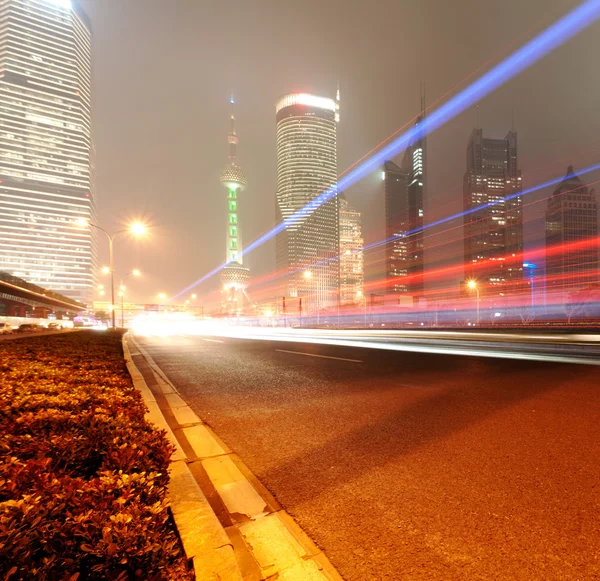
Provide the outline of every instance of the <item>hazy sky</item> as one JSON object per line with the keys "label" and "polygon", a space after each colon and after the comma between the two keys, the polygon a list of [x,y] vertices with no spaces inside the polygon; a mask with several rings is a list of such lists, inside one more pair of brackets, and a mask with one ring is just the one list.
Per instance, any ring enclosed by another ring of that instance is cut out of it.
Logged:
{"label": "hazy sky", "polygon": [[[155,224],[150,239],[137,245],[124,240],[116,247],[116,270],[127,271],[138,265],[146,275],[131,285],[137,300],[152,302],[158,291],[174,294],[224,261],[225,251],[225,193],[217,178],[227,160],[228,98],[232,90],[237,99],[238,159],[250,182],[243,196],[241,214],[243,234],[246,244],[274,224],[276,175],[274,102],[280,94],[302,90],[333,96],[339,78],[341,93],[341,122],[338,128],[338,155],[340,172],[419,113],[419,82],[426,81],[429,104],[477,71],[481,73],[579,3],[570,0],[80,0],[92,20],[94,39],[94,117],[99,221],[114,230],[126,216],[144,216]],[[600,99],[600,26],[598,22],[480,103],[479,118],[486,137],[503,137],[512,125],[513,110],[519,141],[519,159],[526,187],[564,173],[569,162],[577,168],[600,162],[598,115]],[[461,210],[466,143],[477,119],[473,108],[429,137],[429,186],[424,215],[429,222]],[[363,228],[367,243],[383,238],[383,205],[380,175],[374,175],[356,184],[346,196],[363,214]],[[444,238],[458,241],[440,247],[440,237],[426,238],[427,261],[463,259],[460,228]],[[274,244],[267,244],[244,259],[255,275],[274,270]],[[527,206],[525,236],[530,245],[541,234],[540,221],[545,204]],[[201,295],[217,288],[217,277],[196,290]],[[530,203],[547,196],[548,192],[526,198]],[[369,272],[372,278],[382,266],[374,264]]]}

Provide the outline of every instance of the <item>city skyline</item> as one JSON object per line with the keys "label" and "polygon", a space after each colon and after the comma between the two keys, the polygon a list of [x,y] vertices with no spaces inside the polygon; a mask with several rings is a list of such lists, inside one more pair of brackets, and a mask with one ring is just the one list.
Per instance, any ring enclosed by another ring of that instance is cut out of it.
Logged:
{"label": "city skyline", "polygon": [[[272,214],[267,209],[274,188],[274,165],[272,160],[273,134],[269,119],[269,106],[274,96],[293,88],[331,95],[339,76],[345,101],[345,117],[340,129],[339,141],[340,171],[357,159],[379,140],[409,120],[414,110],[414,91],[406,91],[407,80],[403,79],[402,90],[390,90],[392,79],[384,74],[384,70],[376,70],[382,91],[366,90],[358,84],[361,73],[372,59],[374,51],[382,49],[377,40],[365,56],[364,67],[362,59],[354,69],[344,59],[341,76],[333,69],[325,71],[317,65],[326,52],[315,50],[304,55],[302,63],[290,60],[285,70],[279,67],[285,77],[274,83],[268,80],[274,76],[261,70],[258,77],[248,77],[235,62],[231,72],[220,76],[227,82],[213,84],[204,92],[198,121],[193,120],[189,128],[201,128],[202,135],[218,127],[207,118],[222,119],[219,104],[232,85],[243,96],[244,138],[253,148],[244,155],[244,166],[250,174],[256,196],[255,209],[248,209],[246,244],[273,224]],[[583,127],[574,119],[564,128],[550,115],[559,99],[557,94],[533,110],[526,86],[542,90],[546,82],[548,68],[582,51],[574,46],[591,43],[590,35],[586,32],[513,82],[479,105],[479,115],[489,137],[503,137],[502,126],[509,126],[513,109],[519,131],[521,165],[525,174],[525,185],[533,185],[548,177],[556,177],[557,169],[567,165],[569,136],[577,136],[571,147],[576,143],[582,161],[573,160],[579,166],[584,166],[593,161],[590,148],[582,134]],[[119,200],[130,200],[126,210],[133,211],[139,207],[154,217],[162,216],[155,247],[150,246],[148,250],[172,287],[168,290],[173,293],[218,265],[217,259],[205,251],[193,254],[187,249],[191,245],[184,243],[187,229],[174,226],[185,223],[186,217],[174,215],[169,207],[153,198],[154,183],[165,183],[157,170],[161,165],[151,163],[146,174],[155,176],[152,184],[148,184],[146,176],[139,173],[139,184],[120,195]],[[428,220],[434,221],[442,215],[448,215],[461,204],[455,188],[460,188],[460,164],[456,160],[464,159],[463,145],[475,120],[473,109],[430,137],[430,164],[434,169],[430,212],[426,206]],[[429,99],[432,103],[466,73],[473,72],[482,61],[466,58],[459,74],[451,67],[446,71],[433,67],[433,57],[441,47],[446,48],[447,36],[437,35],[434,49],[417,56],[418,75],[411,83],[413,87],[421,80],[427,80]],[[362,183],[346,192],[349,200],[363,213],[365,241],[369,243],[382,238],[382,203],[375,192],[375,179],[366,178]],[[484,36],[476,36],[465,42],[468,47],[478,43],[484,56],[500,55],[508,48],[506,44],[535,23],[540,6],[534,4],[521,10],[522,21],[512,24],[507,33],[500,37],[493,31]],[[450,241],[441,249],[435,242],[436,238],[427,234],[425,246],[426,262],[430,271],[432,264],[456,259],[462,253],[460,241]],[[274,244],[268,244],[247,257],[248,264],[257,275],[265,274],[272,270],[274,262]],[[152,49],[144,42],[162,11],[160,4],[149,2],[146,18],[139,29],[130,30],[152,54]],[[543,212],[538,204],[526,209],[526,233],[530,229],[529,241],[543,238]],[[200,156],[199,180],[203,203],[209,208],[216,208],[203,181],[204,167],[212,158],[211,154]],[[208,247],[219,235],[209,222],[202,222],[201,246]],[[108,31],[106,27],[110,16],[101,5],[95,5],[91,11],[99,22],[100,31],[96,36]],[[193,9],[182,2],[178,13],[169,15],[167,22],[188,18],[192,20]],[[216,56],[215,65],[235,52],[244,63],[248,57],[240,53],[237,41],[223,53]],[[144,64],[130,81],[123,78],[125,92],[135,84],[144,83]],[[367,265],[367,277],[371,279],[381,273],[368,252],[365,257]],[[549,15],[558,16],[565,11],[565,7],[556,2],[543,4]],[[102,169],[104,177],[100,176],[103,192],[118,192],[122,187],[121,183],[106,185],[106,169]],[[117,213],[110,208],[114,205],[109,196],[102,208],[109,221],[114,221]],[[126,23],[132,12],[133,2],[117,10],[118,17]],[[484,7],[465,13],[465,28],[481,15]],[[178,253],[179,259],[166,261],[166,255],[181,245],[187,250]],[[111,50],[104,51],[97,68],[101,76]],[[347,56],[355,53],[346,40],[342,40],[340,47]],[[203,285],[202,293],[210,292],[218,282],[218,278]],[[132,171],[138,162],[138,156],[136,152],[128,160],[134,163],[126,171]],[[187,90],[179,96],[184,99],[201,93]],[[194,217],[194,225],[203,219],[199,212],[190,212]],[[530,200],[546,198],[545,192],[531,195]],[[186,179],[186,170],[177,172],[176,180]],[[185,187],[175,191],[185,201]],[[590,109],[586,101],[577,108],[582,111]],[[292,27],[289,31],[296,39],[300,31]],[[130,121],[122,119],[118,123],[123,127],[130,125]],[[144,100],[151,104],[153,96],[145,95]],[[374,117],[373,103],[381,112]],[[275,62],[279,57],[270,55],[265,57]],[[245,11],[243,6],[237,6],[237,10],[243,15]],[[551,122],[543,126],[539,124],[540,119]],[[458,285],[459,277],[454,277],[452,285]],[[114,68],[118,76],[120,68],[118,62]],[[406,8],[416,14],[417,9],[410,6]],[[431,288],[431,281],[426,277],[427,288]],[[187,39],[184,27],[181,37]],[[408,43],[412,33],[408,32],[406,38]],[[107,123],[100,123],[102,132]],[[156,284],[147,294],[152,295]],[[290,54],[287,45],[283,52]],[[167,98],[159,91],[160,99]],[[141,56],[135,58],[142,64]],[[185,141],[185,130],[181,136]],[[127,259],[124,252],[122,261]],[[577,98],[583,100],[581,93]]]}

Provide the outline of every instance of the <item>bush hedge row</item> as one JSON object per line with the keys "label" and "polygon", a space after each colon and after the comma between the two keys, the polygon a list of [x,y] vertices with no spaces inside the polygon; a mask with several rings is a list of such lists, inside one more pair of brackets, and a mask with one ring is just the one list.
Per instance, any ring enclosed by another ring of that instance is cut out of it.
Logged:
{"label": "bush hedge row", "polygon": [[141,396],[133,387],[124,363],[120,334],[84,331],[75,333],[0,342],[0,580],[108,580],[145,579],[153,580],[194,579],[183,555],[165,502],[169,460],[173,450],[164,433],[156,430],[144,420],[145,407]]}

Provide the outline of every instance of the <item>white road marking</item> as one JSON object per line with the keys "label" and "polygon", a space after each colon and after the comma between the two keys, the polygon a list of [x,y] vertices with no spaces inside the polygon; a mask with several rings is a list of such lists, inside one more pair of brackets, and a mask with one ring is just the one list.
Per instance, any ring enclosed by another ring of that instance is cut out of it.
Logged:
{"label": "white road marking", "polygon": [[205,337],[204,341],[211,342],[220,343],[224,343],[224,341],[223,340],[207,339]]}
{"label": "white road marking", "polygon": [[360,360],[352,359],[321,355],[302,352],[292,351],[288,350],[276,349],[276,351],[281,352],[300,355],[322,358],[352,362],[361,363],[364,361]]}

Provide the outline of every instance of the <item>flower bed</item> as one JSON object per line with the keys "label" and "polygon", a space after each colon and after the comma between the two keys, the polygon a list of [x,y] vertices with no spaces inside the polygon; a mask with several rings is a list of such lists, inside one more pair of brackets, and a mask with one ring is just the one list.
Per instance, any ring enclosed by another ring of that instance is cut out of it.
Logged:
{"label": "flower bed", "polygon": [[82,332],[0,343],[0,579],[21,580],[146,579],[150,580],[193,579],[181,550],[165,501],[169,459],[174,450],[163,434],[144,420],[145,408],[141,396],[133,387],[124,362],[120,333]]}

